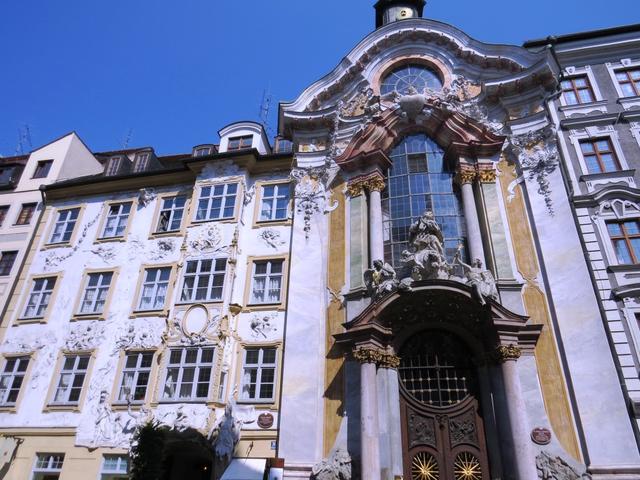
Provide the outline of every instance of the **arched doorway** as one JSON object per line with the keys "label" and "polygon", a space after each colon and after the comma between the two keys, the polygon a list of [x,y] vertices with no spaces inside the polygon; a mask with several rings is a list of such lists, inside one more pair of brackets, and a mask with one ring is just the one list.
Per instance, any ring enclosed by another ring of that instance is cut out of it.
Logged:
{"label": "arched doorway", "polygon": [[400,382],[400,403],[402,430],[404,475],[407,480],[481,480],[490,478],[483,422],[480,411],[476,368],[472,361],[472,354],[466,346],[456,335],[440,330],[425,330],[408,339],[400,349],[401,362],[398,371]]}

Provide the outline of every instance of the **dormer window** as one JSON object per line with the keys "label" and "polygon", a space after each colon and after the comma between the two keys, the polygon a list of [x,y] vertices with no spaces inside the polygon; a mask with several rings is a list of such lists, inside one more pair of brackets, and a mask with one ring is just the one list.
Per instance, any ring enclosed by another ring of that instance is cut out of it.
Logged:
{"label": "dormer window", "polygon": [[106,173],[107,176],[112,176],[117,175],[120,169],[120,167],[122,163],[122,158],[121,156],[117,156],[115,157],[111,157],[108,162],[107,164]]}
{"label": "dormer window", "polygon": [[252,147],[253,139],[253,135],[245,135],[247,136],[242,136],[229,138],[227,150],[229,151],[247,149]]}
{"label": "dormer window", "polygon": [[41,178],[46,178],[50,171],[51,167],[53,163],[53,160],[43,160],[38,162],[32,178],[36,179]]}
{"label": "dormer window", "polygon": [[281,138],[277,137],[275,143],[275,153],[291,153],[293,148],[293,145],[291,141]]}
{"label": "dormer window", "polygon": [[196,147],[194,150],[193,156],[196,157],[201,157],[209,155],[213,153],[213,147],[211,146],[199,146],[201,147]]}
{"label": "dormer window", "polygon": [[142,172],[146,170],[149,164],[150,153],[146,152],[138,153],[135,158],[133,168],[133,173],[138,173]]}

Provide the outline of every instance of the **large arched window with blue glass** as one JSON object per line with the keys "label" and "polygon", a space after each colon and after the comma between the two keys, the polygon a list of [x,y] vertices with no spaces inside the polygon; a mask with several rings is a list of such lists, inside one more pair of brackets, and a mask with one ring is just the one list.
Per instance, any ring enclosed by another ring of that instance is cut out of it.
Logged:
{"label": "large arched window with blue glass", "polygon": [[393,164],[389,170],[387,186],[383,193],[383,214],[385,261],[397,268],[402,268],[401,255],[402,251],[409,248],[408,242],[410,225],[426,210],[432,210],[442,230],[445,242],[445,254],[451,262],[459,246],[465,244],[465,222],[457,187],[454,183],[454,172],[447,168],[444,158],[444,151],[430,138],[423,134],[415,134],[404,138],[389,154]]}

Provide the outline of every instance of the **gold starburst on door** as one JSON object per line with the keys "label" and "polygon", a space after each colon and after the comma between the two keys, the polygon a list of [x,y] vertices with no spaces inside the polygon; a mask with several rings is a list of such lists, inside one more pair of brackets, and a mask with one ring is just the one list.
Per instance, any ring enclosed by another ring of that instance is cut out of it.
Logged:
{"label": "gold starburst on door", "polygon": [[457,455],[454,465],[454,470],[455,480],[482,480],[482,475],[481,466],[477,458],[472,454],[468,452],[464,452]]}
{"label": "gold starburst on door", "polygon": [[439,470],[437,462],[434,457],[426,452],[420,452],[413,457],[411,470],[412,480],[439,480]]}

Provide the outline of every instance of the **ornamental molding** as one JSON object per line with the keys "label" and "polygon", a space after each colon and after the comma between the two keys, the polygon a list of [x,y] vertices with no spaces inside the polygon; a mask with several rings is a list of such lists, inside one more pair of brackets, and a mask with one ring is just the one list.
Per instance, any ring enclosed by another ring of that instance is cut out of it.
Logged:
{"label": "ornamental molding", "polygon": [[195,239],[188,241],[188,245],[193,254],[212,253],[216,253],[221,252],[228,253],[230,247],[221,245],[222,241],[222,232],[219,226],[215,223],[207,226],[199,230]]}
{"label": "ornamental molding", "polygon": [[139,190],[138,197],[138,203],[141,207],[145,207],[155,199],[157,195],[153,188],[143,188]]}
{"label": "ornamental molding", "polygon": [[612,216],[618,219],[633,217],[638,217],[640,214],[640,205],[639,203],[623,199],[612,199],[600,203],[597,210],[592,217],[592,221],[600,217],[610,217]]}
{"label": "ornamental molding", "polygon": [[550,124],[540,129],[509,137],[505,146],[505,150],[510,150],[517,158],[523,174],[531,181],[538,182],[538,192],[544,199],[545,204],[550,215],[554,215],[550,184],[548,177],[555,172],[559,164],[559,154],[557,146],[556,131],[555,127]]}
{"label": "ornamental molding", "polygon": [[542,451],[536,458],[536,466],[538,474],[538,478],[542,480],[589,480],[592,478],[590,474],[585,472],[583,467],[580,471],[572,466],[562,458],[558,456],[554,456],[546,451]]}
{"label": "ornamental molding", "polygon": [[485,168],[478,166],[478,180],[482,183],[495,183],[497,178],[497,173],[496,169],[492,166],[489,168]]}
{"label": "ornamental molding", "polygon": [[135,320],[134,323],[129,325],[128,327],[124,326],[120,331],[116,333],[116,340],[113,354],[116,355],[121,351],[140,349],[142,350],[154,348],[160,345],[162,341],[162,336],[159,329],[154,327],[151,322],[144,320]]}
{"label": "ornamental molding", "polygon": [[65,340],[64,347],[67,351],[86,351],[96,349],[105,339],[104,330],[105,330],[103,322],[95,320],[83,322],[80,324],[70,326],[67,336]]}
{"label": "ornamental molding", "polygon": [[216,343],[220,341],[220,336],[223,320],[220,310],[215,309],[210,312],[205,305],[192,305],[187,311],[177,311],[174,318],[169,323],[168,330],[163,336],[163,341],[169,344],[177,344],[193,346]]}
{"label": "ornamental molding", "polygon": [[498,363],[504,363],[511,360],[517,360],[521,357],[522,353],[522,349],[512,344],[508,345],[501,345],[497,347],[494,351],[490,353],[490,358],[494,361]]}
{"label": "ornamental molding", "polygon": [[469,184],[473,184],[478,176],[477,171],[472,167],[468,167],[464,168],[460,167],[456,175],[456,180],[460,185]]}
{"label": "ornamental molding", "polygon": [[265,340],[272,336],[278,330],[276,325],[278,318],[278,314],[273,313],[267,314],[253,315],[249,324],[251,331],[251,337],[255,340]]}
{"label": "ornamental molding", "polygon": [[350,179],[347,185],[347,192],[351,198],[354,198],[361,195],[365,190],[370,192],[375,191],[382,192],[386,186],[384,176],[378,171],[366,175],[358,176]]}
{"label": "ornamental molding", "polygon": [[263,228],[258,235],[259,239],[260,239],[268,246],[272,248],[277,250],[281,246],[285,245],[286,241],[282,240],[280,232],[278,230],[271,228]]}

